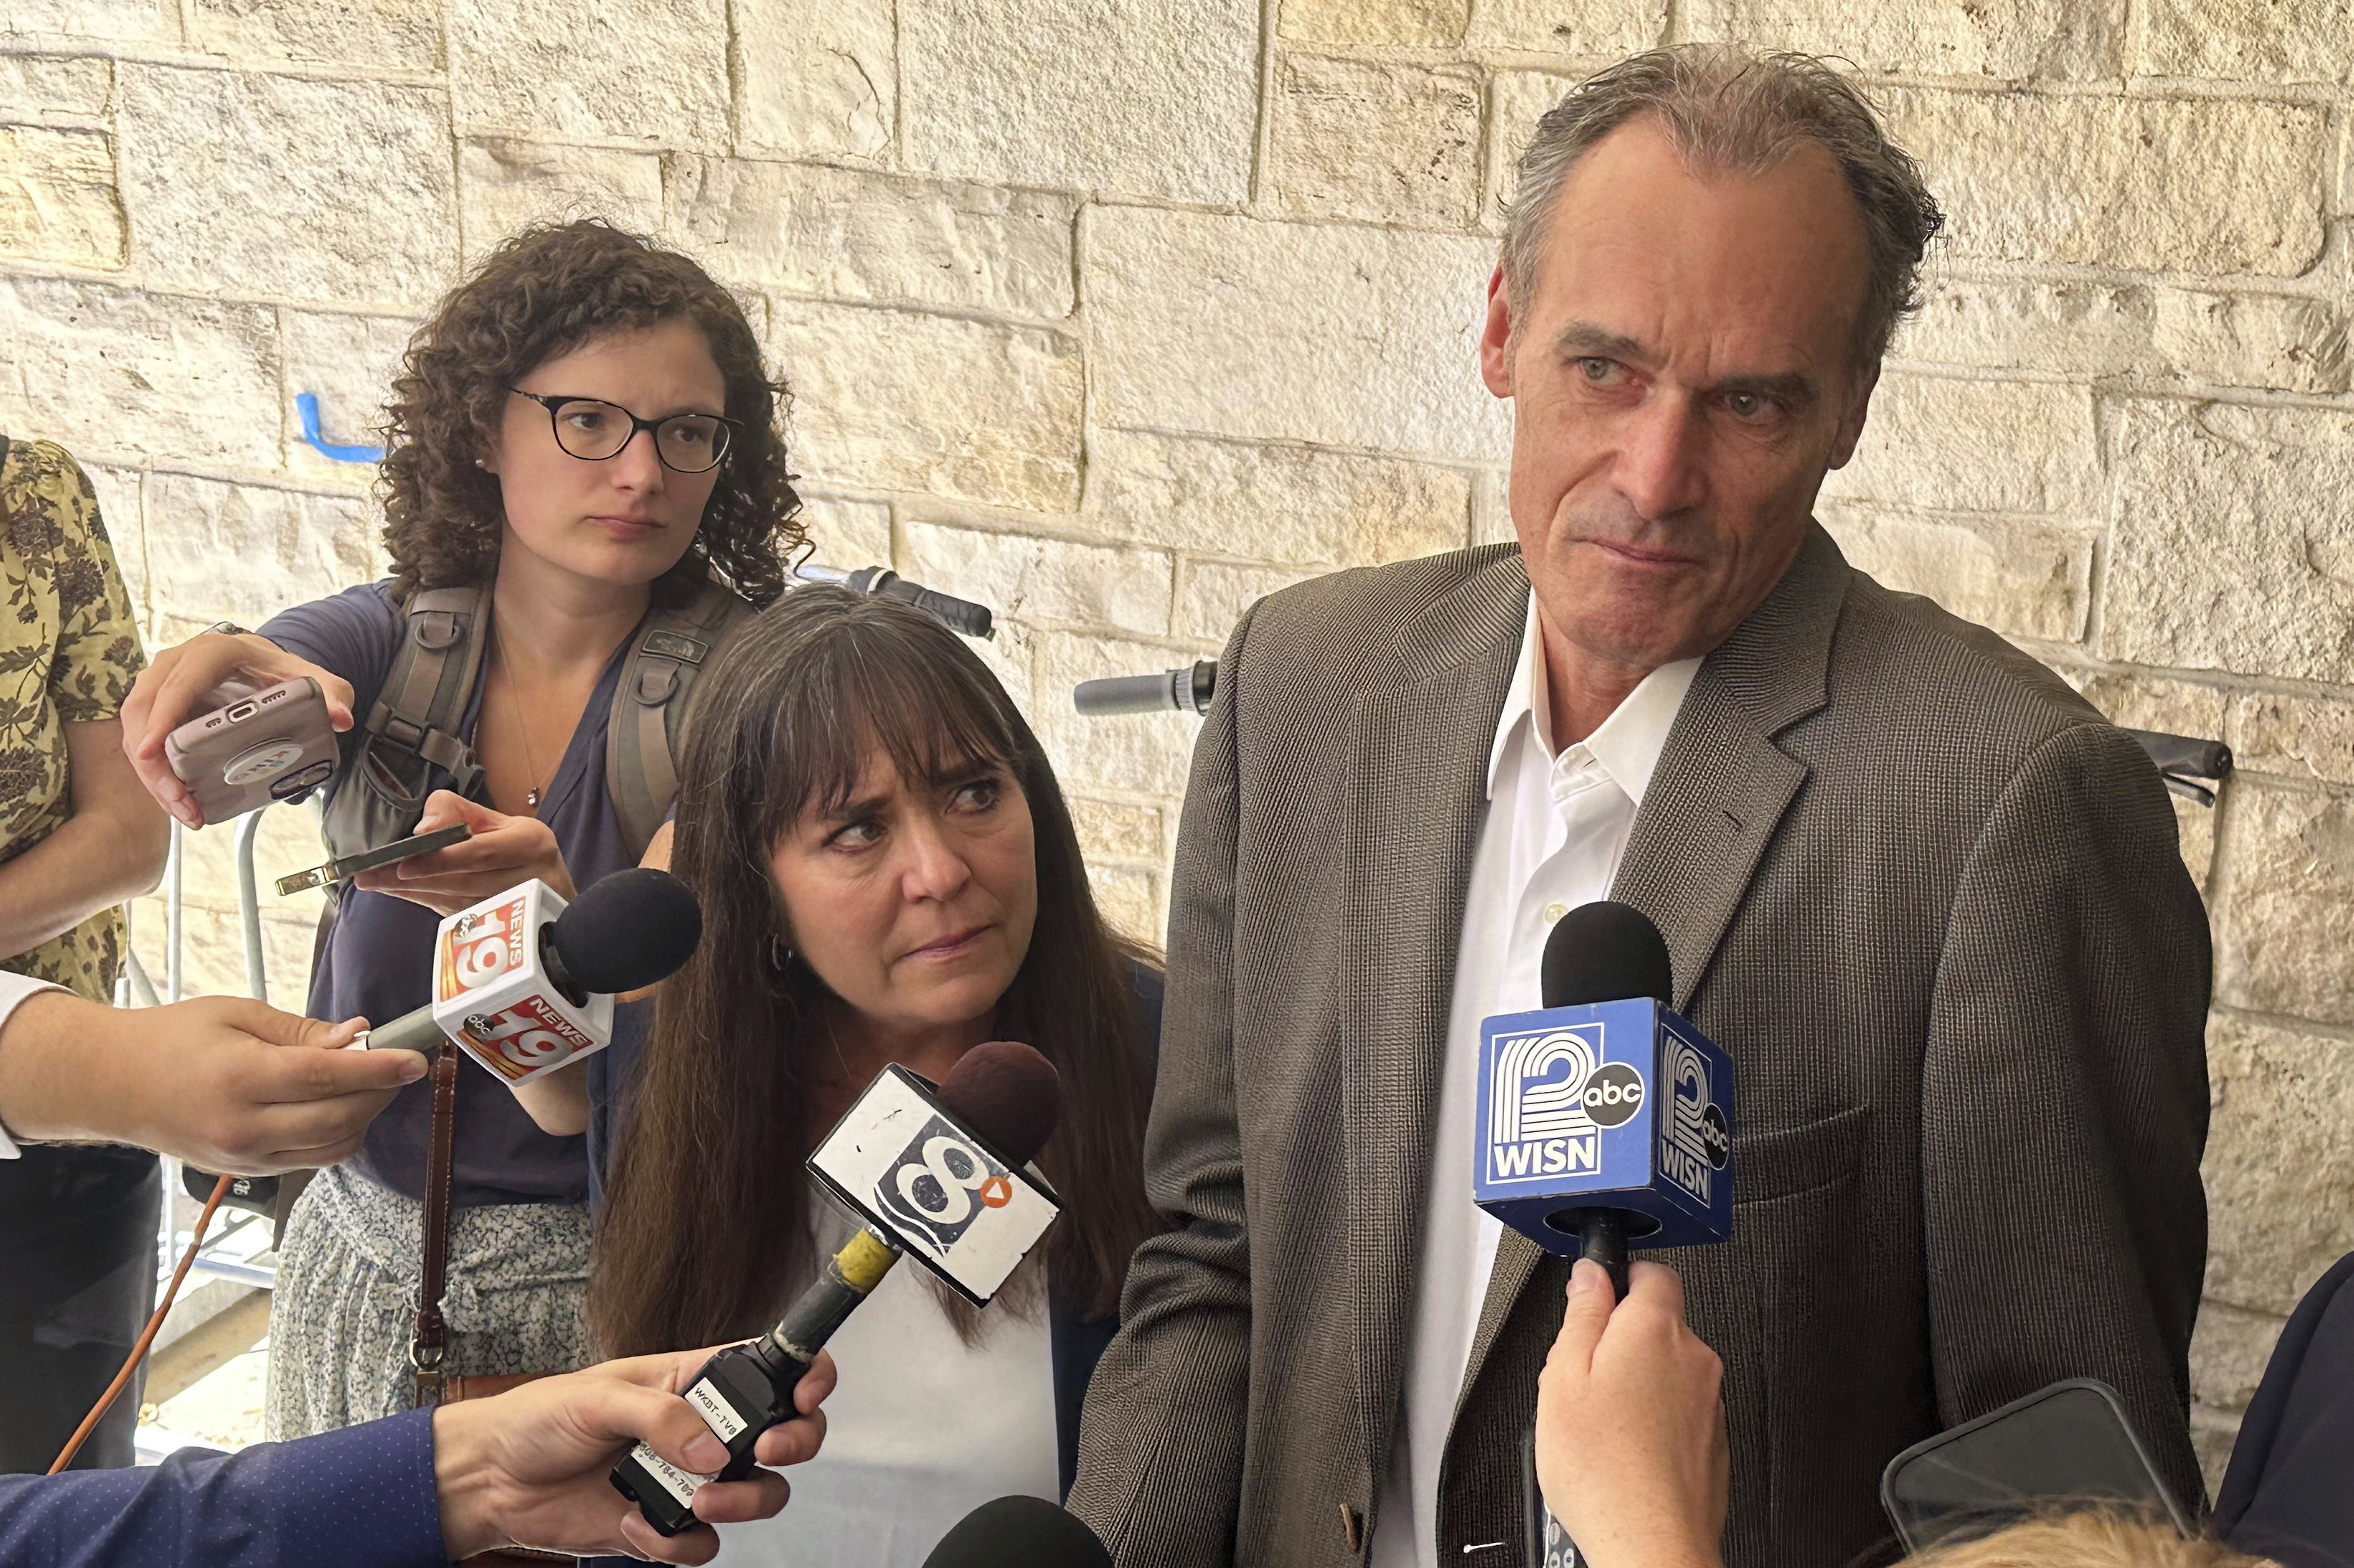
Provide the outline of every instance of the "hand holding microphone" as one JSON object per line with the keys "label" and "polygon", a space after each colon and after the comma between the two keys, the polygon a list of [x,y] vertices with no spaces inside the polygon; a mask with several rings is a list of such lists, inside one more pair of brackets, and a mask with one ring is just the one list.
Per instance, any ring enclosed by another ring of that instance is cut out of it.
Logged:
{"label": "hand holding microphone", "polygon": [[1054,1066],[1031,1046],[1000,1040],[967,1051],[935,1092],[915,1074],[894,1065],[876,1078],[810,1157],[809,1168],[839,1200],[867,1221],[767,1335],[712,1356],[684,1394],[726,1448],[726,1464],[712,1473],[683,1470],[642,1444],[613,1468],[611,1485],[639,1504],[648,1522],[665,1537],[695,1524],[694,1499],[703,1484],[748,1475],[761,1432],[790,1414],[792,1391],[831,1336],[907,1252],[976,1306],[985,1305],[1053,1223],[1060,1208],[1050,1188],[1024,1169],[1052,1135],[1059,1115],[1059,1081]]}
{"label": "hand holding microphone", "polygon": [[201,1170],[259,1176],[332,1163],[356,1153],[369,1124],[400,1087],[424,1075],[424,1064],[406,1054],[374,1060],[345,1051],[362,1021],[334,1024],[300,1018],[243,998],[203,997],[155,1008],[120,1010],[55,989],[27,997],[0,1024],[0,1127],[24,1141],[127,1143],[175,1156]]}
{"label": "hand holding microphone", "polygon": [[[1726,1054],[1673,1011],[1670,956],[1656,925],[1630,906],[1603,900],[1570,910],[1548,935],[1542,965],[1543,1011],[1490,1017],[1482,1023],[1473,1191],[1478,1205],[1550,1252],[1579,1255],[1573,1279],[1601,1277],[1598,1292],[1571,1298],[1585,1319],[1609,1320],[1615,1300],[1630,1308],[1627,1338],[1640,1340],[1644,1313],[1634,1311],[1628,1246],[1664,1247],[1723,1242],[1732,1231],[1731,1150],[1734,1072]],[[1538,1446],[1545,1441],[1543,1414],[1523,1455],[1530,1559],[1545,1566],[1577,1563],[1588,1546],[1582,1530],[1548,1503]],[[1588,1439],[1615,1434],[1652,1393],[1637,1387],[1623,1409],[1604,1401],[1563,1420]],[[1665,1315],[1681,1329],[1680,1284]],[[1624,1557],[1628,1568],[1685,1560]],[[1646,1267],[1639,1279],[1672,1274]]]}
{"label": "hand holding microphone", "polygon": [[1575,1542],[1582,1561],[1592,1568],[1720,1568],[1719,1546],[1728,1510],[1729,1457],[1719,1357],[1685,1325],[1681,1285],[1671,1268],[1645,1262],[1631,1266],[1629,1295],[1617,1304],[1604,1267],[1583,1258],[1573,1267],[1561,1329],[1539,1379],[1534,1463],[1543,1502]]}

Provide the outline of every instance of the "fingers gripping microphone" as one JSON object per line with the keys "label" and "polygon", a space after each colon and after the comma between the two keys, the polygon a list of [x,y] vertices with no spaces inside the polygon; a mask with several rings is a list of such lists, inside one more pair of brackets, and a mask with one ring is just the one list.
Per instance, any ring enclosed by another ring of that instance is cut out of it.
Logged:
{"label": "fingers gripping microphone", "polygon": [[1086,1524],[1055,1504],[1033,1496],[1008,1496],[984,1503],[965,1517],[944,1536],[926,1560],[922,1568],[1111,1568],[1112,1560],[1106,1547]]}
{"label": "fingers gripping microphone", "polygon": [[433,1002],[361,1037],[356,1047],[434,1053],[447,1038],[511,1085],[528,1081],[577,1061],[611,1043],[613,994],[653,984],[682,966],[701,940],[700,907],[685,885],[663,870],[635,867],[600,878],[568,904],[544,883],[532,880],[444,919],[436,936],[432,966]]}
{"label": "fingers gripping microphone", "polygon": [[1554,926],[1542,964],[1543,1011],[1489,1018],[1482,1026],[1474,1196],[1479,1206],[1549,1251],[1590,1256],[1607,1269],[1619,1299],[1627,1293],[1627,1248],[1678,1246],[1725,1240],[1730,1235],[1733,1072],[1729,1057],[1670,1009],[1670,955],[1652,921],[1629,906],[1604,900],[1576,907]]}
{"label": "fingers gripping microphone", "polygon": [[822,1347],[907,1252],[977,1306],[984,1306],[1053,1223],[1060,1208],[1053,1191],[1025,1168],[1051,1136],[1059,1116],[1059,1079],[1051,1063],[1027,1044],[993,1041],[968,1050],[936,1091],[916,1075],[894,1065],[878,1076],[810,1157],[809,1168],[838,1199],[867,1221],[772,1330],[758,1340],[718,1352],[698,1372],[684,1396],[727,1447],[730,1461],[712,1476],[683,1471],[641,1442],[612,1471],[611,1481],[665,1537],[694,1526],[693,1495],[707,1479],[738,1479],[751,1471],[758,1436],[794,1414],[793,1391]]}

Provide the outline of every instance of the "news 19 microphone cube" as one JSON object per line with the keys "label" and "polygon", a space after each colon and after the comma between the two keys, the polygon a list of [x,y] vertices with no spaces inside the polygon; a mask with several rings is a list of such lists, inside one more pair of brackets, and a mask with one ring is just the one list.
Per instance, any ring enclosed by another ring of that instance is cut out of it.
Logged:
{"label": "news 19 microphone cube", "polygon": [[1474,1199],[1481,1208],[1553,1253],[1578,1252],[1578,1230],[1565,1216],[1588,1208],[1623,1213],[1628,1247],[1670,1247],[1724,1241],[1732,1229],[1731,1138],[1734,1121],[1731,1058],[1686,1021],[1648,997],[1494,1016],[1483,1022],[1479,1075]]}
{"label": "news 19 microphone cube", "polygon": [[549,971],[545,946],[549,928],[567,906],[567,900],[535,878],[444,918],[437,933],[432,966],[434,1022],[482,1065],[511,1085],[532,1080],[605,1046],[612,1036],[613,999],[602,994],[567,995]]}

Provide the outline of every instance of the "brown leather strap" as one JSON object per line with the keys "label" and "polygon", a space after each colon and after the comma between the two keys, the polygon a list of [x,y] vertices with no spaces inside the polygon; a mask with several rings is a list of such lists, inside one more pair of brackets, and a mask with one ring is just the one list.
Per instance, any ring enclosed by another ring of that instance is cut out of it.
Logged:
{"label": "brown leather strap", "polygon": [[450,1373],[444,1376],[443,1404],[452,1404],[466,1400],[493,1398],[528,1383],[557,1374],[548,1372],[479,1374]]}
{"label": "brown leather strap", "polygon": [[456,1046],[445,1038],[435,1053],[431,1073],[431,1128],[423,1209],[423,1255],[419,1301],[409,1355],[416,1377],[416,1406],[429,1409],[443,1403],[444,1381],[442,1363],[447,1349],[448,1330],[442,1312],[451,1219],[455,1094],[460,1063]]}

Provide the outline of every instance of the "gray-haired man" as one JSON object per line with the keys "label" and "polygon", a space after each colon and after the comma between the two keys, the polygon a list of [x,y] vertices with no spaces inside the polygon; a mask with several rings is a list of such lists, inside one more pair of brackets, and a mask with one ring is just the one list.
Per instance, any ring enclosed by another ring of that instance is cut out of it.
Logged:
{"label": "gray-haired man", "polygon": [[1517,1568],[1525,1528],[1519,1449],[1563,1303],[1563,1268],[1475,1213],[1469,1193],[1476,1029],[1482,1015],[1535,1006],[1543,938],[1564,907],[1607,894],[1645,909],[1670,939],[1679,1007],[1735,1055],[1741,1075],[1734,1240],[1678,1254],[1694,1328],[1724,1359],[1732,1464],[1731,1563],[1832,1568],[1885,1549],[1874,1482],[1899,1447],[2060,1377],[2089,1374],[2115,1385],[2172,1485],[2195,1499],[2185,1362],[2202,1265],[2208,935],[2161,785],[2137,749],[2047,672],[1986,632],[1853,572],[1809,514],[1821,479],[1856,450],[1878,367],[1939,214],[1854,92],[1813,60],[1689,48],[1638,56],[1591,80],[1546,117],[1525,155],[1481,349],[1488,387],[1516,403],[1509,503],[1520,543],[1322,578],[1260,602],[1233,635],[1194,761],[1177,864],[1166,1024],[1147,1154],[1151,1197],[1176,1223],[1131,1265],[1122,1329],[1094,1376],[1073,1503],[1126,1564]]}

